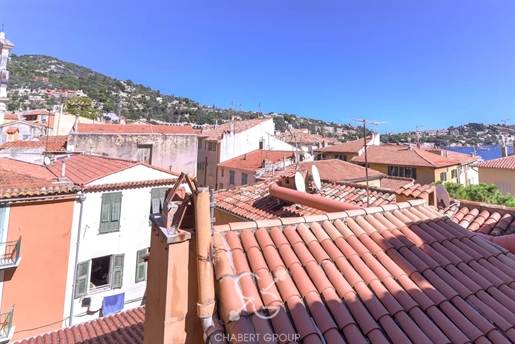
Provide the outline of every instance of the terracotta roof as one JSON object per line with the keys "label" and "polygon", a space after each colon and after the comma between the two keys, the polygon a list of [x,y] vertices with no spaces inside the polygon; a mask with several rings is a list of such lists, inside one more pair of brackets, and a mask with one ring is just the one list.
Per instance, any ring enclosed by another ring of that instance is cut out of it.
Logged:
{"label": "terracotta roof", "polygon": [[515,170],[515,155],[505,157],[491,160],[489,160],[475,164],[474,166],[478,167],[487,168],[504,169],[511,170]]}
{"label": "terracotta roof", "polygon": [[171,179],[162,179],[143,181],[130,182],[112,183],[103,184],[97,185],[93,185],[85,187],[84,189],[91,192],[96,191],[110,190],[117,189],[127,189],[143,187],[150,187],[170,185],[174,184],[177,179],[173,178]]}
{"label": "terracotta roof", "polygon": [[43,166],[7,158],[0,158],[0,198],[25,197],[76,192],[77,190],[72,183],[66,183],[58,182],[54,175]]}
{"label": "terracotta roof", "polygon": [[[206,131],[199,135],[200,136],[209,141],[217,141],[221,140],[224,133],[230,132],[230,122],[227,122],[213,129]],[[262,123],[268,121],[272,121],[272,118],[267,118],[263,119],[255,119],[239,121],[235,120],[234,122],[234,133],[239,133],[245,131]]]}
{"label": "terracotta roof", "polygon": [[481,158],[478,156],[471,156],[470,154],[466,154],[452,151],[448,150],[429,148],[423,148],[423,149],[434,154],[443,156],[448,157],[461,163],[466,164],[474,162],[479,160]]}
{"label": "terracotta roof", "polygon": [[[277,181],[272,179],[251,185],[240,186],[232,190],[220,190],[215,193],[216,206],[220,209],[234,214],[240,217],[251,220],[270,219],[281,217],[301,216],[323,214],[323,211],[306,206],[291,203],[274,197],[269,194],[269,187]],[[321,197],[326,197],[330,199],[358,205],[366,204],[366,193],[365,186],[361,185],[348,183],[346,184],[323,183],[319,193]],[[371,205],[379,205],[392,203],[396,203],[396,195],[381,189],[374,188],[370,188],[369,195]]]}
{"label": "terracotta roof", "polygon": [[29,175],[33,177],[48,180],[54,180],[56,176],[45,167],[41,165],[30,163],[9,158],[0,158],[0,170],[13,172],[21,174]]}
{"label": "terracotta roof", "polygon": [[[14,113],[5,113],[4,115],[4,119],[7,120],[19,120],[18,114]],[[2,124],[1,122],[0,124]]]}
{"label": "terracotta roof", "polygon": [[396,190],[397,190],[406,186],[414,184],[415,180],[411,178],[399,177],[391,176],[387,176],[381,179],[381,188]]}
{"label": "terracotta roof", "polygon": [[[279,175],[290,176],[294,174],[298,170],[306,170],[311,174],[311,169],[313,165],[317,167],[321,178],[321,180],[332,182],[359,180],[365,180],[365,168],[361,166],[351,163],[336,159],[331,159],[327,160],[321,160],[299,163],[298,169],[295,163],[286,167],[286,170],[278,172]],[[368,172],[371,179],[375,179],[385,175],[378,171],[369,168]]]}
{"label": "terracotta roof", "polygon": [[15,127],[9,127],[8,129],[7,127],[6,133],[9,134],[16,134],[14,133],[19,132],[19,128]]}
{"label": "terracotta roof", "polygon": [[122,343],[143,344],[145,310],[144,306],[127,311],[118,313],[104,317],[88,322],[30,338],[17,341],[15,344],[30,344],[34,343],[43,344],[74,344],[93,343],[116,344]]}
{"label": "terracotta roof", "polygon": [[[406,166],[428,167],[432,167],[434,168],[455,165],[459,163],[457,160],[442,156],[414,147],[410,148],[406,146],[396,145],[382,145],[380,146],[368,146],[367,151],[368,163],[397,165]],[[352,158],[352,162],[365,162],[365,157],[363,155]]]}
{"label": "terracotta roof", "polygon": [[515,233],[515,208],[503,206],[486,204],[478,202],[460,200],[459,205],[455,204],[451,206],[447,210],[441,209],[439,211],[450,217],[452,221],[473,232],[477,232],[494,236],[499,236],[513,234]]}
{"label": "terracotta roof", "polygon": [[435,187],[426,184],[422,185],[417,183],[418,184],[408,184],[403,186],[395,191],[395,193],[400,194],[402,194],[406,196],[417,198],[422,198],[435,191]]}
{"label": "terracotta roof", "polygon": [[[351,141],[350,141],[336,145],[327,147],[320,148],[315,150],[317,152],[324,152],[347,153],[358,153],[363,147],[364,149],[364,140],[363,138],[355,140]],[[372,138],[370,136],[366,138],[368,139]]]}
{"label": "terracotta roof", "polygon": [[[78,154],[77,155],[73,155],[65,159],[66,163],[65,168],[65,174],[68,179],[74,183],[80,185],[84,185],[114,173],[116,173],[141,164],[138,162],[97,156]],[[61,174],[63,160],[61,159],[54,162],[47,167],[58,178]]]}
{"label": "terracotta roof", "polygon": [[220,314],[230,338],[257,333],[261,339],[274,334],[287,340],[308,343],[475,343],[483,342],[504,343],[515,342],[515,302],[513,298],[515,290],[515,256],[489,243],[444,217],[433,209],[416,202],[406,203],[306,218],[263,221],[216,226],[213,238]]}
{"label": "terracotta roof", "polygon": [[174,126],[162,125],[140,124],[129,125],[117,124],[91,124],[79,123],[77,132],[82,133],[113,133],[136,134],[194,134],[193,128],[190,126]]}
{"label": "terracotta roof", "polygon": [[21,149],[25,148],[26,149],[35,148],[46,147],[48,151],[66,151],[67,140],[67,136],[51,136],[47,137],[41,137],[36,140],[19,140],[6,142],[0,146],[0,150],[3,149],[21,148]]}
{"label": "terracotta roof", "polygon": [[2,170],[0,168],[0,198],[6,198],[38,196],[46,195],[70,193],[78,191],[78,189],[71,183],[59,183],[55,181],[35,177],[25,174]]}
{"label": "terracotta roof", "polygon": [[280,151],[260,150],[256,150],[245,154],[241,155],[232,159],[228,160],[218,164],[219,167],[238,169],[242,170],[251,171],[255,171],[261,167],[264,160],[275,163],[282,161],[285,155],[288,160],[293,156],[293,152],[289,151]]}

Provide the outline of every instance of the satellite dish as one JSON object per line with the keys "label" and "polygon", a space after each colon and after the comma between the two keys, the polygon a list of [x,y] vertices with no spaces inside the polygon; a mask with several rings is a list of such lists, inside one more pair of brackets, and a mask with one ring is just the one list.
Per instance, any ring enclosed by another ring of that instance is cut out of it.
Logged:
{"label": "satellite dish", "polygon": [[437,205],[439,206],[443,205],[444,208],[447,208],[450,204],[450,197],[447,191],[443,185],[442,184],[438,184],[436,185],[436,189]]}
{"label": "satellite dish", "polygon": [[318,169],[315,165],[312,165],[311,171],[312,169],[312,175],[313,181],[318,191],[319,190],[321,189],[321,182],[320,175]]}
{"label": "satellite dish", "polygon": [[306,189],[304,177],[302,175],[298,170],[295,174],[295,184],[297,191],[304,192],[306,192]]}
{"label": "satellite dish", "polygon": [[43,160],[44,165],[46,166],[50,165],[51,161],[49,157],[47,156],[45,156]]}

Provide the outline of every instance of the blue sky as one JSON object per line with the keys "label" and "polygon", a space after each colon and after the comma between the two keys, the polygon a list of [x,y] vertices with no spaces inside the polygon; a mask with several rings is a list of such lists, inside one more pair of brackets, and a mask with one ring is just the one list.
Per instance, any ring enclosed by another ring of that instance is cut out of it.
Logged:
{"label": "blue sky", "polygon": [[119,79],[129,79],[166,93],[191,98],[203,104],[230,107],[232,101],[245,110],[257,110],[259,102],[263,112],[288,113],[342,123],[349,123],[352,117],[387,122],[378,128],[380,132],[415,130],[415,125],[423,125],[422,129],[434,129],[471,122],[500,123],[501,119],[511,118],[515,124],[515,1],[387,1],[117,1],[94,1],[0,0],[0,22],[4,23],[7,36],[16,46],[12,52],[18,54],[45,54],[82,65]]}

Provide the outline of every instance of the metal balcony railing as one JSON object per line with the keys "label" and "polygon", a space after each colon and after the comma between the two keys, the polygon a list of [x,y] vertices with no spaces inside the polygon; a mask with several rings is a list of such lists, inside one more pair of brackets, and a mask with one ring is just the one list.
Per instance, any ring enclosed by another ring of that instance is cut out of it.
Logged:
{"label": "metal balcony railing", "polygon": [[7,242],[3,243],[0,243],[0,252],[4,252],[0,255],[0,269],[13,266],[16,266],[20,258],[21,241],[21,237],[16,241]]}
{"label": "metal balcony railing", "polygon": [[14,304],[9,312],[3,313],[0,314],[0,342],[2,342],[8,339],[12,336],[11,331],[13,319],[14,311]]}

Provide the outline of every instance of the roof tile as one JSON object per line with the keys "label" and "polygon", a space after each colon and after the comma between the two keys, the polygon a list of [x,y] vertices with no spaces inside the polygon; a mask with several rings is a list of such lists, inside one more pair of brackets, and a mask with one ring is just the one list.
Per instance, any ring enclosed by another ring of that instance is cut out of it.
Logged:
{"label": "roof tile", "polygon": [[[363,341],[403,341],[452,342],[511,341],[514,312],[509,310],[514,303],[510,298],[515,284],[515,266],[504,264],[510,257],[484,241],[451,221],[423,205],[407,206],[402,211],[392,210],[365,216],[350,214],[345,223],[339,220],[327,220],[322,223],[312,222],[269,228],[271,238],[278,249],[271,246],[267,232],[263,230],[253,233],[249,230],[230,232],[232,244],[239,238],[254,273],[259,276],[259,292],[264,300],[269,297],[264,291],[271,291],[276,283],[280,292],[274,300],[278,306],[283,304],[301,338],[319,340],[323,337],[326,342],[343,339],[348,342]],[[287,269],[295,284],[289,279],[273,283],[270,270]],[[313,322],[308,321],[307,314],[311,314]],[[226,328],[231,334],[231,321]],[[314,323],[320,332],[312,328]]]}
{"label": "roof tile", "polygon": [[515,155],[511,155],[509,156],[485,161],[477,163],[473,166],[477,167],[486,168],[504,169],[511,170],[515,170]]}
{"label": "roof tile", "polygon": [[140,134],[195,134],[192,127],[188,125],[187,126],[165,125],[139,124],[130,125],[118,124],[93,124],[79,123],[76,133],[92,133],[96,134],[107,133]]}

